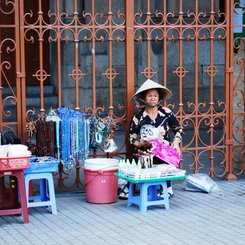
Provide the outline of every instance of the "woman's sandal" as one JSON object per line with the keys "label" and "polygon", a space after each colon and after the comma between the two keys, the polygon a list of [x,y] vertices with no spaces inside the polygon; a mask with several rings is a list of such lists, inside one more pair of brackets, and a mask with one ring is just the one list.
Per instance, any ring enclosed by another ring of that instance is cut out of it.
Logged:
{"label": "woman's sandal", "polygon": [[170,199],[174,197],[174,193],[168,193],[168,198]]}
{"label": "woman's sandal", "polygon": [[[174,195],[172,187],[168,187],[168,198],[170,199],[174,197]],[[163,191],[162,190],[158,190],[158,194],[157,195],[161,197],[163,197]]]}
{"label": "woman's sandal", "polygon": [[168,190],[168,198],[170,199],[174,197],[174,195],[173,191],[172,186],[171,186],[167,188]]}
{"label": "woman's sandal", "polygon": [[[174,197],[174,193],[169,193],[168,191],[168,198],[170,199]],[[156,195],[163,198],[164,196],[163,192],[161,192]]]}

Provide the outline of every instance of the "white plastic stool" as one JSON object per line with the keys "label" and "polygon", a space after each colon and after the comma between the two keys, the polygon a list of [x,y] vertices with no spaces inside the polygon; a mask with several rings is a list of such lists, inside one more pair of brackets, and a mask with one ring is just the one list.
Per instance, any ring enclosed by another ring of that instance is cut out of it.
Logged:
{"label": "white plastic stool", "polygon": [[[41,173],[25,174],[25,182],[27,201],[27,207],[36,207],[47,206],[51,206],[52,214],[57,214],[57,210],[56,203],[54,187],[53,177],[52,173]],[[29,196],[29,181],[34,180],[34,179],[39,180],[40,188],[40,195],[33,196]],[[48,191],[47,189],[48,186]]]}

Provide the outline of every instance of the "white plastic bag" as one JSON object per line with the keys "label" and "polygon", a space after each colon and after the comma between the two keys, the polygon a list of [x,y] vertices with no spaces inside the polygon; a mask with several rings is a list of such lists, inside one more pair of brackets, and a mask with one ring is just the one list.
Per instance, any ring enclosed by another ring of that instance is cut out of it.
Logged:
{"label": "white plastic bag", "polygon": [[187,176],[184,182],[184,189],[188,191],[199,191],[208,193],[212,192],[219,187],[217,185],[207,174],[203,173],[196,173],[198,174],[193,174],[187,175]]}

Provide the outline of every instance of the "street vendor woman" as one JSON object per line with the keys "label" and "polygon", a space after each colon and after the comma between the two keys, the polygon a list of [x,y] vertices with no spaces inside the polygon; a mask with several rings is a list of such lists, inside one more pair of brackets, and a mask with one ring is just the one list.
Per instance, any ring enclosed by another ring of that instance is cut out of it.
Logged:
{"label": "street vendor woman", "polygon": [[[151,144],[150,141],[156,139],[161,142],[167,143],[167,144],[172,146],[176,151],[180,153],[180,145],[182,138],[182,133],[183,131],[176,117],[170,109],[162,106],[162,103],[168,99],[172,96],[172,92],[165,87],[153,81],[148,79],[142,85],[134,95],[131,99],[131,102],[141,109],[132,117],[130,126],[129,135],[129,140],[131,144],[135,147],[135,152],[141,151],[145,151],[151,148]],[[162,164],[166,162],[154,156],[153,159],[153,165],[158,164]],[[172,186],[170,181],[167,182],[169,196],[172,196],[173,194]],[[170,131],[173,131],[174,136],[172,140],[170,138]],[[122,195],[128,191],[124,189],[124,193]]]}

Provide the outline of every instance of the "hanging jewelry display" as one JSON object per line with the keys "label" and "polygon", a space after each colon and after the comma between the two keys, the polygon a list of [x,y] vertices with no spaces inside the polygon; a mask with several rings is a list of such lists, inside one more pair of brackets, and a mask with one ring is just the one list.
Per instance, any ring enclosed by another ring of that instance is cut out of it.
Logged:
{"label": "hanging jewelry display", "polygon": [[114,130],[116,127],[115,121],[110,117],[100,118],[94,116],[86,119],[84,115],[77,111],[62,107],[55,110],[51,109],[46,117],[46,121],[41,120],[36,123],[37,131],[37,141],[38,149],[44,149],[38,154],[43,156],[47,155],[51,155],[61,160],[65,170],[68,170],[75,166],[78,162],[82,164],[84,160],[89,157],[90,150],[96,151],[102,144],[106,153],[111,153],[117,150],[117,146],[114,140]]}
{"label": "hanging jewelry display", "polygon": [[115,152],[118,148],[114,140],[114,130],[115,130],[117,126],[115,121],[110,117],[109,116],[104,119],[105,125],[106,132],[105,130],[106,137],[104,141],[104,151],[108,153],[110,153]]}
{"label": "hanging jewelry display", "polygon": [[66,119],[62,119],[64,120],[61,120],[61,135],[60,139],[61,145],[61,160],[66,169],[68,169],[68,164],[70,157],[70,120]]}
{"label": "hanging jewelry display", "polygon": [[61,120],[56,113],[55,110],[54,110],[51,108],[47,116],[46,117],[46,121],[54,121],[55,123],[55,153],[55,157],[59,159],[60,159],[60,147],[61,149],[60,142],[60,122]]}
{"label": "hanging jewelry display", "polygon": [[60,119],[61,119],[60,128],[61,133],[60,136],[61,159],[64,166],[65,170],[69,170],[76,165],[77,160],[82,163],[85,158],[88,157],[89,153],[88,140],[89,142],[89,126],[87,121],[81,113],[74,110],[68,110],[68,108],[58,108],[57,113]]}
{"label": "hanging jewelry display", "polygon": [[111,153],[117,150],[118,146],[117,148],[116,142],[115,144],[113,137],[114,139],[114,133],[112,130],[112,132],[108,134],[104,142],[104,151],[108,153]]}
{"label": "hanging jewelry display", "polygon": [[104,119],[100,118],[92,117],[90,120],[90,143],[89,145],[90,149],[95,150],[93,151],[97,150],[100,145],[104,142],[104,151],[109,153],[115,151],[117,148],[113,138],[114,134],[114,130],[116,126],[115,122],[110,116],[103,118]]}
{"label": "hanging jewelry display", "polygon": [[52,121],[47,122],[41,120],[36,122],[36,129],[37,131],[36,138],[37,152],[39,156],[53,156],[54,154],[54,122]]}
{"label": "hanging jewelry display", "polygon": [[100,140],[100,136],[98,135],[100,135],[97,126],[98,128],[98,119],[96,117],[92,117],[90,120],[90,135],[89,148],[93,150],[97,150],[97,147],[98,149],[100,142],[101,144]]}
{"label": "hanging jewelry display", "polygon": [[32,122],[30,122],[26,124],[26,130],[28,134],[28,137],[32,138],[33,134],[36,133],[36,128],[34,123]]}
{"label": "hanging jewelry display", "polygon": [[84,159],[88,158],[89,154],[89,149],[90,151],[89,147],[90,137],[90,121],[89,119],[85,119],[83,125],[84,126],[84,130],[80,132],[84,134],[83,139],[84,139],[83,143],[84,141],[84,147],[81,149],[85,150],[83,152]]}
{"label": "hanging jewelry display", "polygon": [[29,139],[28,140],[27,145],[29,150],[31,151],[32,155],[37,155],[37,149],[36,144],[35,144],[31,142],[31,138],[33,137],[33,133],[34,135],[37,131],[36,126],[34,122],[30,122],[26,124],[26,131],[28,134]]}

